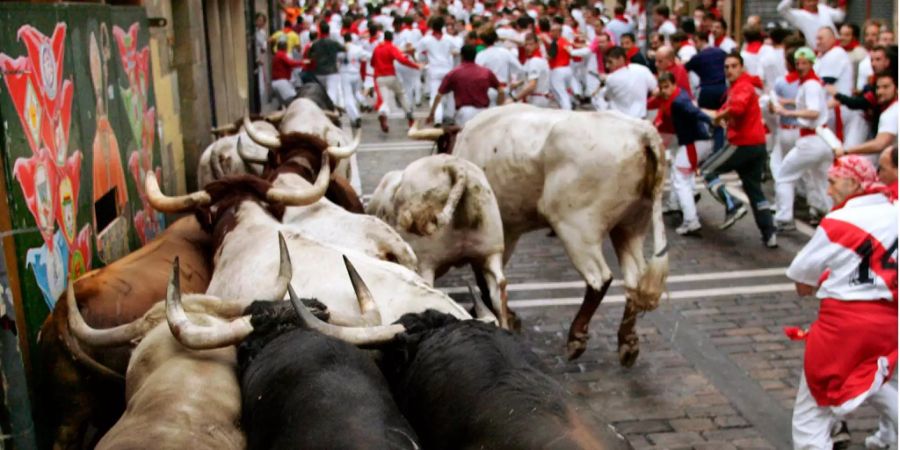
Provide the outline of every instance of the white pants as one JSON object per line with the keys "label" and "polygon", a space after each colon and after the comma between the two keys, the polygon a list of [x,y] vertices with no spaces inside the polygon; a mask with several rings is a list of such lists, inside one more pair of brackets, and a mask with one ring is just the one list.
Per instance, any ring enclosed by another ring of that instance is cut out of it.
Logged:
{"label": "white pants", "polygon": [[[696,205],[694,199],[694,175],[697,168],[692,166],[688,153],[688,147],[683,145],[678,147],[672,162],[671,178],[672,188],[672,192],[676,196],[683,215],[683,222],[688,223],[698,221]],[[713,144],[712,140],[695,141],[693,145],[695,151],[698,165],[711,153]]]}
{"label": "white pants", "polygon": [[411,105],[406,97],[402,84],[396,76],[387,76],[383,77],[378,77],[376,81],[379,91],[382,97],[382,103],[378,111],[380,115],[386,115],[389,111],[387,93],[392,93],[397,104],[408,114],[412,114],[412,109]]}
{"label": "white pants", "polygon": [[[421,84],[421,76],[420,71],[398,63],[395,64],[396,73],[404,89],[407,98],[413,105],[417,104],[420,99],[421,93],[421,86],[416,87]],[[419,92],[418,96],[415,92]]]}
{"label": "white pants", "polygon": [[[588,70],[585,79],[585,90],[582,96],[588,97],[593,95],[595,91],[597,91],[600,86],[600,81],[598,77],[598,73],[594,70]],[[592,104],[596,110],[599,106],[597,100],[596,102],[592,96]],[[602,95],[598,93],[598,96]]]}
{"label": "white pants", "polygon": [[281,106],[287,106],[294,98],[297,94],[293,84],[288,79],[278,79],[272,81],[271,86],[274,95]]}
{"label": "white pants", "polygon": [[339,105],[342,99],[341,90],[341,76],[337,73],[326,75],[316,75],[316,77],[323,86],[325,86],[328,96],[335,105]]}
{"label": "white pants", "polygon": [[341,73],[341,87],[343,99],[343,107],[351,121],[354,121],[360,117],[358,106],[357,92],[361,90],[362,82],[359,73]]}
{"label": "white pants", "polygon": [[[833,445],[831,437],[832,424],[840,418],[833,412],[832,408],[819,406],[811,395],[804,374],[802,374],[793,412],[792,427],[793,446],[795,450],[831,450]],[[885,443],[892,444],[896,443],[897,429],[898,399],[898,391],[886,379],[881,388],[866,399],[879,413],[879,427],[875,435]]]}
{"label": "white pants", "polygon": [[781,167],[782,162],[786,153],[794,147],[799,136],[799,128],[779,128],[777,129],[775,138],[770,156],[770,169],[773,176],[776,180]]}
{"label": "white pants", "polygon": [[[454,108],[455,109],[453,97],[452,95],[443,96],[441,104],[435,109],[434,118],[435,123],[439,124],[443,122],[445,107],[448,116],[452,116]],[[446,73],[437,73],[429,72],[429,91],[431,104],[430,106],[434,104],[434,101],[438,94],[438,90],[443,79]]]}
{"label": "white pants", "polygon": [[815,135],[798,138],[795,146],[784,158],[776,178],[776,191],[777,211],[774,219],[780,222],[793,222],[794,184],[806,174],[809,174],[809,184],[807,188],[807,199],[810,206],[821,211],[829,211],[831,206],[827,193],[827,171],[833,160],[833,153],[824,140]]}
{"label": "white pants", "polygon": [[561,109],[568,110],[572,110],[572,104],[571,99],[567,90],[573,79],[573,73],[571,68],[567,66],[563,67],[558,67],[551,70],[550,77],[551,91],[559,104]]}
{"label": "white pants", "polygon": [[845,148],[861,144],[868,140],[869,126],[862,111],[850,109],[842,105],[842,118],[844,125],[843,131],[844,133],[844,139],[843,143]]}
{"label": "white pants", "polygon": [[586,87],[587,67],[587,63],[586,59],[581,61],[573,61],[571,64],[573,75],[570,86],[574,95],[581,96],[590,94],[590,92],[585,93]]}
{"label": "white pants", "polygon": [[458,108],[455,115],[455,119],[456,125],[462,127],[467,122],[476,116],[480,112],[485,110],[487,108],[478,108],[471,106],[463,106]]}

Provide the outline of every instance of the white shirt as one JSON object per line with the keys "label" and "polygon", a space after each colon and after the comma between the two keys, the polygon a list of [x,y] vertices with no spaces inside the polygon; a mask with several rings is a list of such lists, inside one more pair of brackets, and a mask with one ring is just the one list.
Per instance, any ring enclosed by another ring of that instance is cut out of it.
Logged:
{"label": "white shirt", "polygon": [[896,137],[898,134],[898,107],[895,99],[894,103],[882,112],[879,118],[877,134],[886,133],[891,133]]}
{"label": "white shirt", "polygon": [[817,13],[811,13],[802,9],[791,8],[793,0],[781,0],[776,8],[777,12],[792,26],[799,29],[803,34],[809,47],[816,48],[816,36],[820,28],[825,27],[829,27],[837,34],[837,30],[834,24],[844,21],[845,13],[843,10],[832,8],[822,3],[818,4]]}
{"label": "white shirt", "polygon": [[661,24],[657,30],[658,33],[663,37],[666,44],[670,44],[670,36],[676,32],[677,32],[677,28],[673,22],[669,20],[667,20]]}
{"label": "white shirt", "polygon": [[446,34],[442,35],[441,39],[437,39],[432,35],[429,34],[421,39],[416,46],[416,52],[419,57],[426,56],[428,62],[427,69],[430,76],[438,77],[442,77],[454,67],[454,57],[453,53],[458,52],[460,48],[455,38]]}
{"label": "white shirt", "polygon": [[826,123],[828,118],[827,107],[827,97],[826,92],[823,86],[819,81],[813,80],[807,80],[800,85],[795,101],[797,110],[812,110],[819,111],[818,117],[814,119],[801,118],[797,118],[799,125],[804,128],[814,129]]}
{"label": "white shirt", "polygon": [[346,51],[339,54],[338,59],[340,63],[339,72],[343,74],[360,76],[360,67],[361,61],[367,61],[371,58],[371,54],[365,51],[361,45],[353,43],[348,43],[345,45]]}
{"label": "white shirt", "polygon": [[500,83],[509,84],[511,75],[515,71],[522,71],[522,65],[518,62],[518,57],[500,44],[496,44],[483,50],[476,56],[475,63],[492,71]]}
{"label": "white shirt", "polygon": [[[737,43],[733,39],[728,36],[725,36],[721,43],[718,47],[726,53],[730,53],[737,47]],[[711,33],[709,36],[709,45],[715,46],[715,38]]]}
{"label": "white shirt", "polygon": [[814,66],[814,70],[820,79],[831,78],[836,79],[835,85],[839,93],[846,95],[851,95],[853,86],[853,76],[851,64],[849,56],[845,50],[837,44],[824,54],[818,57]]}
{"label": "white shirt", "polygon": [[657,82],[651,71],[642,65],[632,63],[609,74],[606,80],[606,99],[609,103],[609,108],[639,119],[645,118],[647,111],[646,105],[648,94],[657,88]]}
{"label": "white shirt", "polygon": [[[871,194],[850,199],[845,206],[826,215],[811,239],[797,255],[787,271],[787,276],[794,281],[809,285],[816,286],[821,275],[828,269],[829,274],[816,293],[816,297],[848,301],[896,300],[884,278],[892,278],[896,284],[897,270],[884,270],[884,259],[897,259],[898,217],[896,208],[883,194]],[[842,241],[866,243],[873,250],[865,260],[856,249],[844,245],[831,238],[838,238]]]}
{"label": "white shirt", "polygon": [[511,27],[500,27],[496,29],[498,37],[504,44],[508,48],[516,51],[519,45],[524,45],[525,36],[524,32],[520,33]]}
{"label": "white shirt", "polygon": [[677,57],[678,57],[682,64],[687,63],[693,56],[697,54],[696,48],[691,44],[682,47],[678,49],[677,53]]}
{"label": "white shirt", "polygon": [[537,84],[535,90],[531,93],[534,95],[548,95],[550,91],[550,70],[548,62],[543,58],[535,56],[527,60],[523,68],[526,74],[526,80],[537,80]]}
{"label": "white shirt", "polygon": [[783,47],[774,47],[764,46],[764,48],[771,48],[764,53],[761,51],[760,63],[762,67],[762,77],[766,91],[771,90],[774,86],[775,81],[786,75],[787,71]]}
{"label": "white shirt", "polygon": [[607,30],[614,35],[615,39],[615,44],[619,45],[621,41],[621,36],[626,33],[635,33],[635,28],[632,22],[623,22],[617,19],[612,19],[606,26]]}
{"label": "white shirt", "polygon": [[762,60],[763,52],[761,48],[758,53],[755,54],[743,49],[740,53],[742,58],[743,58],[745,71],[746,71],[752,75],[762,77]]}
{"label": "white shirt", "polygon": [[874,75],[874,70],[871,63],[871,57],[867,55],[863,60],[859,62],[858,68],[856,84],[856,89],[861,92],[865,86],[868,82],[870,76]]}

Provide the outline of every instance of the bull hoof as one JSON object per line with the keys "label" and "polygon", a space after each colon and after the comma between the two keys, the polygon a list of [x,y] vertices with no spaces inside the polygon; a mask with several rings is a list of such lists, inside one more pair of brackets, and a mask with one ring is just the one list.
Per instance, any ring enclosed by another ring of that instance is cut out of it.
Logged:
{"label": "bull hoof", "polygon": [[624,345],[619,347],[618,351],[619,355],[619,359],[621,366],[628,368],[632,367],[636,361],[639,354],[639,348],[635,345]]}
{"label": "bull hoof", "polygon": [[583,354],[587,347],[588,334],[584,333],[575,333],[574,335],[569,337],[567,344],[567,359],[570,361],[577,359]]}

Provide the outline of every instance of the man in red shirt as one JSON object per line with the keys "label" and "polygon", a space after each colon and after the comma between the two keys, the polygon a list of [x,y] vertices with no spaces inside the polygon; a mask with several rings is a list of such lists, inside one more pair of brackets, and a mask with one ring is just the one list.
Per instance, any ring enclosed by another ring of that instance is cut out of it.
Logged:
{"label": "man in red shirt", "polygon": [[476,46],[472,45],[464,45],[461,50],[462,63],[446,75],[438,89],[438,93],[427,119],[427,123],[433,122],[435,110],[443,96],[450,92],[454,94],[456,108],[455,123],[461,127],[479,112],[487,108],[490,103],[488,92],[491,87],[497,90],[497,105],[503,105],[505,97],[503,90],[499,89],[500,84],[493,72],[486,68],[475,64]]}
{"label": "man in red shirt", "polygon": [[561,35],[561,26],[558,24],[553,24],[547,34],[541,34],[547,53],[548,62],[551,70],[550,81],[552,93],[557,100],[562,110],[572,110],[572,102],[567,88],[572,84],[573,78],[573,72],[570,65],[571,61],[571,56],[570,52],[572,44]]}
{"label": "man in red shirt", "polygon": [[716,112],[709,111],[715,125],[727,121],[727,138],[729,145],[713,155],[702,165],[701,169],[709,189],[719,201],[726,205],[726,218],[720,228],[725,230],[746,214],[746,205],[729,194],[719,177],[723,172],[736,171],[740,178],[765,246],[769,248],[777,247],[775,227],[769,203],[762,190],[762,177],[767,160],[765,131],[756,88],[762,88],[762,82],[758,77],[752,76],[744,71],[743,60],[739,54],[729,54],[725,61],[725,73],[730,86],[725,104]]}
{"label": "man in red shirt", "polygon": [[292,73],[295,68],[300,68],[304,63],[300,60],[296,60],[290,57],[287,52],[287,38],[280,38],[277,42],[276,47],[276,51],[272,61],[272,90],[281,105],[285,106],[291,102],[296,95],[296,91],[291,81]]}
{"label": "man in red shirt", "polygon": [[[387,92],[392,92],[396,101],[406,113],[409,127],[413,126],[412,104],[405,94],[403,86],[397,77],[394,64],[395,61],[406,66],[420,70],[421,66],[409,60],[393,43],[393,33],[385,30],[383,42],[376,46],[372,54],[371,62],[374,75],[376,88],[382,96]],[[386,133],[389,129],[387,122],[388,107],[386,101],[382,101],[379,110],[379,119],[382,131]]]}

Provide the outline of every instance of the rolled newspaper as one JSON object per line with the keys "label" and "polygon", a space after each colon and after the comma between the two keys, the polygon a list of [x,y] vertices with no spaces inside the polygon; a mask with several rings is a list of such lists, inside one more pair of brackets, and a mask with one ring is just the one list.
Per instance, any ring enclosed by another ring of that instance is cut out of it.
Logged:
{"label": "rolled newspaper", "polygon": [[842,149],[843,145],[836,135],[825,125],[821,125],[815,129],[817,135],[825,141],[832,150]]}

